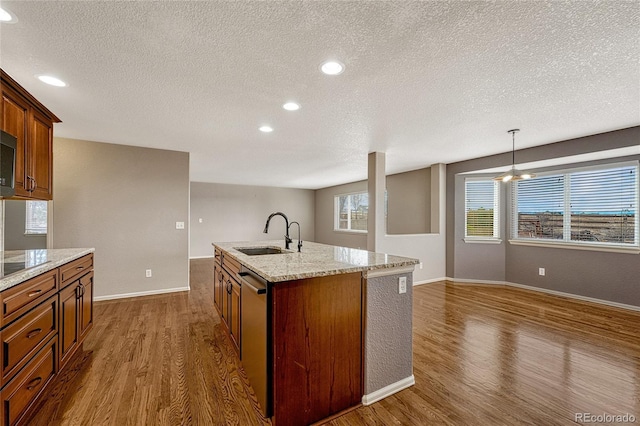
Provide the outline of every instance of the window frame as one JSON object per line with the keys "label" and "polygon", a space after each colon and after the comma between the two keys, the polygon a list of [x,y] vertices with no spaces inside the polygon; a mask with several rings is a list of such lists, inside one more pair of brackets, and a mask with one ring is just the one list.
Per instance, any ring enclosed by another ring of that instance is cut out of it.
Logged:
{"label": "window frame", "polygon": [[[490,177],[485,177],[473,176],[473,177],[464,177],[464,243],[471,243],[498,244],[502,243],[501,232],[501,191],[500,182],[496,182]],[[468,208],[467,185],[470,182],[487,182],[493,184],[494,192],[493,208],[494,212],[493,219],[493,236],[473,236],[467,234],[468,228]]]}
{"label": "window frame", "polygon": [[[25,211],[24,236],[46,236],[48,233],[48,228],[49,224],[48,221],[49,209],[49,205],[47,201],[41,200],[26,200]],[[44,232],[42,232],[42,229],[38,230],[38,228],[29,227],[29,225],[32,221],[30,219],[30,212],[34,203],[45,203],[45,207],[47,212],[47,221],[45,225]]]}
{"label": "window frame", "polygon": [[[640,162],[636,160],[601,164],[588,166],[564,168],[542,172],[537,172],[537,178],[556,175],[564,176],[563,186],[565,201],[563,209],[563,239],[546,239],[526,238],[518,236],[518,187],[517,182],[511,182],[511,198],[509,218],[511,222],[509,243],[515,245],[561,248],[596,251],[615,252],[640,254],[640,211],[639,207],[640,199]],[[634,244],[589,241],[571,240],[571,205],[565,200],[570,200],[571,194],[571,178],[567,179],[567,175],[592,171],[594,172],[631,166],[636,168],[635,179],[636,191],[635,195]]]}
{"label": "window frame", "polygon": [[[368,229],[363,230],[351,229],[351,209],[349,208],[347,209],[348,215],[347,223],[349,228],[345,229],[339,228],[340,220],[339,213],[340,207],[340,197],[350,197],[356,195],[367,194],[368,198],[368,191],[358,191],[347,193],[338,194],[334,196],[334,231],[337,232],[347,233],[368,234]],[[368,220],[368,214],[367,216],[367,222]]]}

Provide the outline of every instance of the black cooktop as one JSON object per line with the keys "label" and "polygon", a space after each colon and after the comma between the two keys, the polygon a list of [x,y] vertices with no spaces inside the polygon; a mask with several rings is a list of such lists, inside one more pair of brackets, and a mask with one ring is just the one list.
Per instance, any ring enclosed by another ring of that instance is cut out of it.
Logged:
{"label": "black cooktop", "polygon": [[2,262],[0,265],[0,278],[2,278],[49,262],[47,257],[46,250],[26,250],[23,252],[18,252],[14,251],[10,252],[5,252],[3,256],[0,252],[0,261]]}
{"label": "black cooktop", "polygon": [[25,262],[24,261],[22,262],[12,262],[4,263],[3,266],[2,271],[0,274],[0,278],[3,277],[16,273],[28,268]]}

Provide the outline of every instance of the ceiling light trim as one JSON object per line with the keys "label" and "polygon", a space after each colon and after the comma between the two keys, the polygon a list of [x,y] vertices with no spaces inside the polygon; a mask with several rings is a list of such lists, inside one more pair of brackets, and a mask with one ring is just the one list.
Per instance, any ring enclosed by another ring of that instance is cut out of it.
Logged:
{"label": "ceiling light trim", "polygon": [[336,60],[330,60],[326,61],[320,65],[320,69],[324,74],[332,76],[339,75],[343,73],[345,69],[345,65],[341,62]]}
{"label": "ceiling light trim", "polygon": [[36,77],[42,82],[49,85],[57,87],[67,87],[68,85],[66,82],[56,77],[49,75],[37,75]]}
{"label": "ceiling light trim", "polygon": [[12,24],[17,22],[18,20],[16,16],[10,11],[4,8],[0,7],[0,23],[7,23]]}

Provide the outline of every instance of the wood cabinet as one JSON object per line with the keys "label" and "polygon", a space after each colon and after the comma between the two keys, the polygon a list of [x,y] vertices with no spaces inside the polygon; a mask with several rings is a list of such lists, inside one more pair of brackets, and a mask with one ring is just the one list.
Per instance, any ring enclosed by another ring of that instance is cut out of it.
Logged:
{"label": "wood cabinet", "polygon": [[362,311],[362,273],[351,273],[277,283],[271,286],[271,306],[273,354],[273,425],[303,425],[315,423],[332,415],[360,404],[363,392]]}
{"label": "wood cabinet", "polygon": [[76,278],[69,284],[61,290],[59,294],[60,312],[59,335],[60,333],[60,366],[62,367],[67,364],[69,360],[83,341],[91,328],[93,323],[93,279],[94,275],[93,271],[89,271],[82,275]]}
{"label": "wood cabinet", "polygon": [[214,267],[214,304],[220,316],[236,352],[240,357],[241,313],[241,304],[240,285],[237,279],[235,278],[240,269],[240,264],[233,259],[226,257],[216,249]]}
{"label": "wood cabinet", "polygon": [[76,351],[80,349],[93,324],[93,254],[89,254],[0,292],[0,305],[2,309],[0,316],[0,383],[0,422],[1,426],[25,424],[53,377],[65,366]]}
{"label": "wood cabinet", "polygon": [[2,99],[0,106],[0,129],[16,137],[17,141],[15,176],[15,198],[26,199],[52,200],[52,170],[53,160],[52,153],[53,131],[53,123],[61,122],[58,118],[2,70],[0,70],[0,88]]}
{"label": "wood cabinet", "polygon": [[240,325],[241,321],[240,304],[240,285],[234,278],[230,279],[229,306],[229,315],[228,319],[229,323],[229,333],[235,349],[238,354],[240,354],[241,343],[240,338]]}

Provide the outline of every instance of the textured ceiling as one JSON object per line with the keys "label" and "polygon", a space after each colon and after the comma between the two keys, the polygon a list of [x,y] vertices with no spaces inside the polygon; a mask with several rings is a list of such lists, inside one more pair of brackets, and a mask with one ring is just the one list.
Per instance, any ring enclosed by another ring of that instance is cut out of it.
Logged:
{"label": "textured ceiling", "polygon": [[[439,162],[447,163],[508,151],[512,142],[506,130],[519,126],[516,147],[529,147],[640,124],[640,1],[569,2],[543,1],[462,2],[300,1],[291,2],[145,1],[1,1],[1,5],[18,17],[18,23],[0,24],[0,66],[64,121],[55,127],[56,136],[191,152],[191,181],[317,188],[366,178],[367,152],[386,151],[388,174],[415,169]],[[342,76],[324,76],[318,66],[333,57],[347,65]],[[67,88],[48,87],[33,77],[38,74],[53,74],[69,83]],[[296,113],[283,110],[280,106],[290,99],[303,105]],[[268,135],[257,130],[260,125],[269,124],[276,130]]]}

